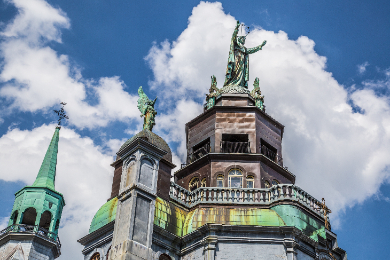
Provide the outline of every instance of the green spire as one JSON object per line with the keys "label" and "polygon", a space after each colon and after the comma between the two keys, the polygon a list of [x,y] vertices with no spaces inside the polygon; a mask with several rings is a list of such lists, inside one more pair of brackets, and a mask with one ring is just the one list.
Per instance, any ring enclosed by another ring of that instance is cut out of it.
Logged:
{"label": "green spire", "polygon": [[41,187],[48,188],[54,191],[55,191],[55,187],[54,187],[56,171],[57,157],[58,149],[59,133],[60,127],[56,127],[55,132],[53,136],[50,144],[46,153],[45,157],[43,161],[36,179],[32,186],[33,187]]}

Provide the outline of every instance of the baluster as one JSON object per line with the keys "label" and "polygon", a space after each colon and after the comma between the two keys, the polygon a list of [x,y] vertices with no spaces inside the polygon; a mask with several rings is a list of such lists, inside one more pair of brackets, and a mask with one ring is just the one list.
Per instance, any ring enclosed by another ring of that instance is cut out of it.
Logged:
{"label": "baluster", "polygon": [[179,193],[180,199],[183,203],[187,204],[188,202],[188,198],[187,193],[185,193],[180,189],[179,188]]}
{"label": "baluster", "polygon": [[247,202],[252,202],[252,194],[253,190],[248,190],[244,193],[246,193],[246,198]]}
{"label": "baluster", "polygon": [[185,195],[186,200],[185,200],[188,206],[189,205],[191,204],[191,195],[188,191]]}
{"label": "baluster", "polygon": [[270,201],[273,202],[275,197],[275,186],[272,186],[270,190]]}

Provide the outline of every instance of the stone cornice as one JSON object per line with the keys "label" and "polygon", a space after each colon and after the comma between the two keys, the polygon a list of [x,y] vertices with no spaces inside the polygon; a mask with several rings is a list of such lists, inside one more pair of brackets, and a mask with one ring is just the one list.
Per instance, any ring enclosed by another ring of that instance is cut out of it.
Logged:
{"label": "stone cornice", "polygon": [[78,242],[82,245],[84,246],[88,244],[94,240],[100,237],[110,231],[113,231],[114,229],[115,220],[114,220],[100,228],[93,232],[83,237],[76,241]]}
{"label": "stone cornice", "polygon": [[122,158],[127,157],[125,156],[132,153],[136,150],[140,149],[145,150],[152,153],[157,157],[160,158],[166,154],[168,152],[161,149],[147,141],[140,137],[139,137],[135,139],[125,147],[119,151],[118,151],[117,155]]}
{"label": "stone cornice", "polygon": [[294,184],[296,176],[285,168],[279,165],[262,154],[246,153],[209,153],[201,158],[175,172],[174,175],[178,177],[185,174],[190,174],[196,169],[205,164],[215,160],[220,160],[245,161],[249,161],[262,162],[276,171],[289,180]]}

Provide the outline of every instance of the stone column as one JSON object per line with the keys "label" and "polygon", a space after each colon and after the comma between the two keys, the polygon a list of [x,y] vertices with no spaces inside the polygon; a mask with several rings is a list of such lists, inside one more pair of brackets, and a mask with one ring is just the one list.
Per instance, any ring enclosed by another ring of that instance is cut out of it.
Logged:
{"label": "stone column", "polygon": [[294,239],[292,238],[285,238],[284,240],[284,244],[286,248],[286,252],[287,260],[297,260],[296,255],[298,254],[295,251],[295,247],[298,245]]}
{"label": "stone column", "polygon": [[218,225],[212,224],[210,225],[208,225],[209,231],[209,235],[205,237],[204,242],[204,259],[207,260],[215,260],[215,255],[216,247],[218,240],[218,236],[216,235],[216,231],[221,228],[221,225],[217,224]]}
{"label": "stone column", "polygon": [[113,240],[109,259],[114,260],[129,260],[152,259],[153,253],[151,248],[155,206],[157,179],[158,175],[159,161],[166,152],[160,149],[141,138],[137,138],[118,154],[123,161],[122,174],[118,199],[118,205],[114,229]]}
{"label": "stone column", "polygon": [[205,255],[205,260],[215,260],[215,255],[216,245],[218,241],[217,237],[215,236],[209,236],[205,238],[205,245],[204,250],[205,252],[204,257]]}

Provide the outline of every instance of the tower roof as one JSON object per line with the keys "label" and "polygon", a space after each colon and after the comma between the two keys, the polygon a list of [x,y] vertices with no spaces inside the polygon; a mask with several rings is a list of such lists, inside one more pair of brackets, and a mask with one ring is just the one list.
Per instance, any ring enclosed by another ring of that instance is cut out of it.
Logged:
{"label": "tower roof", "polygon": [[41,187],[48,188],[54,191],[55,189],[55,179],[56,173],[57,157],[58,149],[59,133],[60,127],[56,127],[55,131],[43,161],[35,181],[31,187]]}
{"label": "tower roof", "polygon": [[164,139],[159,136],[148,129],[144,129],[126,141],[121,147],[118,152],[118,153],[123,150],[127,146],[135,139],[140,137],[145,139],[152,144],[163,150],[167,152],[163,157],[166,161],[172,162],[172,153],[168,145],[164,140]]}

